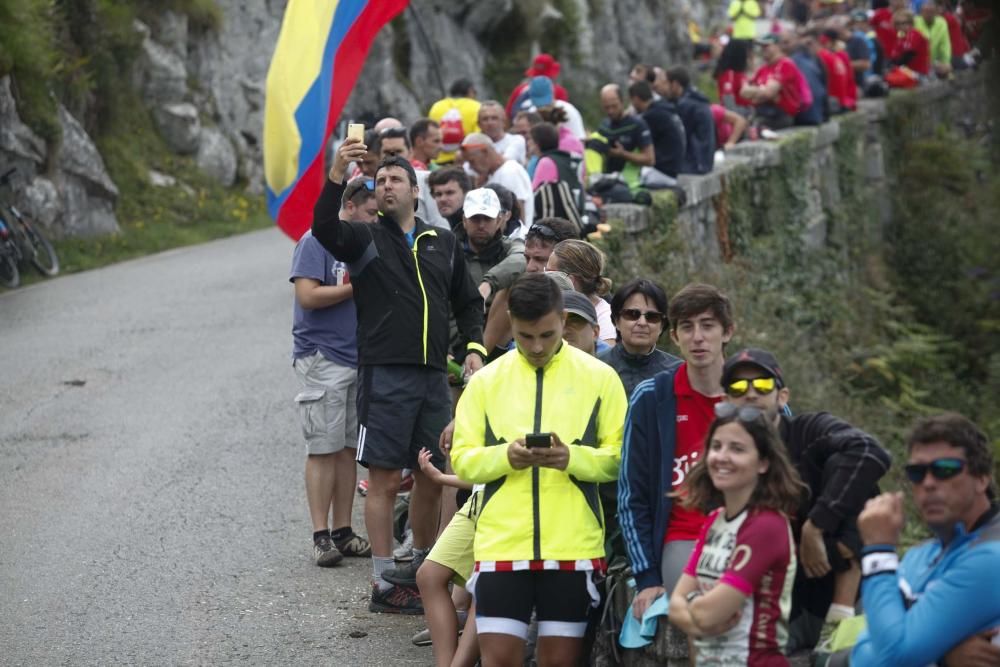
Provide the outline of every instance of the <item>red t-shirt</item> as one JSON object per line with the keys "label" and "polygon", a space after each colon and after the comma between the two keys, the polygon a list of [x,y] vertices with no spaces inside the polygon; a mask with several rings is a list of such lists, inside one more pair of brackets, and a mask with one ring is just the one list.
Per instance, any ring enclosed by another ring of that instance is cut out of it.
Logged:
{"label": "red t-shirt", "polygon": [[[672,491],[677,491],[691,468],[703,457],[705,440],[709,427],[714,419],[714,405],[720,401],[722,397],[707,397],[694,390],[689,383],[686,362],[677,369],[674,380],[674,390],[676,402],[676,417],[674,459],[672,486]],[[684,508],[676,498],[671,507],[664,543],[674,540],[694,540],[698,538],[704,523],[705,515],[698,511]]]}
{"label": "red t-shirt", "polygon": [[740,91],[745,82],[745,73],[732,70],[725,70],[719,76],[717,80],[718,93],[720,101],[724,102],[727,96],[731,96],[735,105],[742,107],[750,108],[752,104],[750,101],[740,95]]}
{"label": "red t-shirt", "polygon": [[711,109],[716,132],[716,144],[718,148],[722,148],[732,134],[733,126],[725,120],[725,113],[726,109],[721,105],[717,104],[711,104]]}
{"label": "red t-shirt", "polygon": [[894,26],[892,10],[888,8],[882,8],[875,10],[870,20],[870,23],[875,32],[877,39],[882,47],[883,53],[889,56],[895,51],[897,40],[897,33]]}
{"label": "red t-shirt", "polygon": [[752,83],[758,86],[763,86],[773,79],[780,83],[780,90],[776,103],[784,112],[793,117],[798,114],[802,107],[802,96],[799,83],[801,74],[791,59],[783,56],[776,62],[772,64],[763,64],[754,75]]}
{"label": "red t-shirt", "polygon": [[827,91],[830,97],[836,99],[843,108],[854,109],[856,105],[856,85],[852,94],[850,89],[854,81],[851,71],[849,56],[846,61],[837,54],[826,48],[819,48],[818,54],[824,64],[827,74]]}
{"label": "red t-shirt", "polygon": [[948,26],[952,57],[962,57],[970,50],[970,46],[963,32],[961,25],[953,12],[942,12]]}
{"label": "red t-shirt", "polygon": [[896,51],[891,55],[894,61],[907,52],[913,52],[914,56],[905,65],[919,74],[926,76],[930,73],[931,58],[929,41],[917,28],[912,28],[897,42]]}

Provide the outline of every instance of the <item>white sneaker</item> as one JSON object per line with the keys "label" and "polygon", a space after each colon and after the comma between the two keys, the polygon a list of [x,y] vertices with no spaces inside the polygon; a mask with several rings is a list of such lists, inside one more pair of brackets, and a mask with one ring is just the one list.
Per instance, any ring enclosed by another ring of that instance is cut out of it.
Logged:
{"label": "white sneaker", "polygon": [[412,561],[414,557],[413,550],[413,535],[412,530],[407,530],[404,540],[401,546],[394,550],[393,555],[395,561],[400,562],[408,562]]}

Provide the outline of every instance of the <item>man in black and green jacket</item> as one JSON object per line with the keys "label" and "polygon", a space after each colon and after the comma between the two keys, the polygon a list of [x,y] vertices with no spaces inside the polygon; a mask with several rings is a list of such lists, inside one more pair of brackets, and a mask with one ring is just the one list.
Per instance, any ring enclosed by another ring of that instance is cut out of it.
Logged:
{"label": "man in black and green jacket", "polygon": [[379,221],[373,225],[339,220],[339,210],[347,165],[362,158],[367,149],[360,141],[347,139],[338,150],[314,212],[313,235],[335,258],[348,263],[358,318],[358,460],[369,469],[369,488],[365,511],[366,526],[372,543],[374,581],[370,611],[422,614],[419,596],[411,589],[393,586],[380,575],[392,567],[392,511],[403,467],[413,470],[415,482],[411,496],[410,517],[416,554],[427,552],[437,530],[440,489],[420,472],[416,456],[424,446],[432,452],[432,462],[441,470],[444,463],[437,438],[450,419],[451,400],[446,376],[449,335],[449,312],[453,312],[466,348],[465,372],[468,376],[481,368],[486,350],[482,347],[483,301],[471,277],[453,233],[429,226],[414,214],[418,190],[415,172],[407,160],[398,157],[383,159],[375,174],[376,199],[379,209]]}

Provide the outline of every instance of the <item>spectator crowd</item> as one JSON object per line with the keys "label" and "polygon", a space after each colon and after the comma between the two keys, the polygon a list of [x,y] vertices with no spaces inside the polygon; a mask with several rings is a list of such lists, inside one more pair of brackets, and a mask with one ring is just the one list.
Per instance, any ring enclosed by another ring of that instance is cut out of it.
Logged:
{"label": "spectator crowd", "polygon": [[[825,665],[999,665],[1000,657],[1000,524],[991,443],[976,425],[958,414],[931,415],[913,426],[902,462],[917,512],[934,537],[900,554],[904,499],[877,486],[895,462],[873,434],[825,411],[795,413],[791,382],[774,353],[757,347],[730,351],[738,306],[716,286],[692,282],[670,296],[650,278],[636,275],[615,289],[594,239],[608,232],[600,213],[607,202],[648,202],[648,190],[676,187],[679,174],[705,174],[739,141],[769,138],[793,125],[816,125],[894,87],[910,87],[976,64],[974,28],[945,0],[875,0],[869,10],[829,2],[788,4],[793,23],[777,21],[762,33],[758,0],[731,0],[728,33],[695,52],[714,57],[715,104],[697,87],[697,68],[636,64],[622,82],[609,82],[594,94],[604,116],[591,132],[559,79],[560,63],[547,53],[538,55],[505,102],[479,99],[473,82],[459,78],[426,116],[406,124],[390,116],[335,149],[311,227],[293,251],[293,369],[301,385],[296,401],[306,444],[305,485],[316,565],[330,568],[348,557],[371,559],[371,613],[424,614],[427,627],[412,640],[431,647],[436,665],[583,665],[608,636],[616,654],[655,643],[673,665],[783,665],[798,651]],[[351,526],[355,493],[364,496],[365,538]],[[610,593],[618,586],[630,591],[622,604]],[[358,483],[356,461],[368,471]]]}

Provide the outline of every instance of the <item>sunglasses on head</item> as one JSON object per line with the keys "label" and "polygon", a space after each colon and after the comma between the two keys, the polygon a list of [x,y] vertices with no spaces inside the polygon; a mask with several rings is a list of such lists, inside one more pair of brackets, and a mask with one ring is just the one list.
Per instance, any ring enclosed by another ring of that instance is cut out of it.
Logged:
{"label": "sunglasses on head", "polygon": [[775,377],[768,377],[764,378],[744,379],[731,381],[725,388],[727,395],[735,397],[743,397],[752,386],[756,393],[763,395],[769,394],[777,388],[777,383]]}
{"label": "sunglasses on head", "polygon": [[763,410],[750,406],[739,407],[729,402],[720,402],[715,404],[714,409],[715,416],[720,419],[727,419],[735,417],[741,421],[749,423],[757,420],[764,415]]}
{"label": "sunglasses on head", "polygon": [[530,227],[527,235],[537,235],[545,238],[554,239],[558,237],[555,231],[545,224],[536,223]]}
{"label": "sunglasses on head", "polygon": [[650,324],[660,324],[664,319],[663,313],[656,311],[642,311],[638,309],[623,309],[619,314],[621,318],[627,321],[638,321],[641,317],[645,318],[646,322]]}
{"label": "sunglasses on head", "polygon": [[965,467],[966,461],[959,458],[941,458],[935,460],[928,464],[909,464],[904,467],[907,478],[914,484],[919,484],[923,482],[928,471],[932,474],[935,479],[941,481],[956,477]]}

